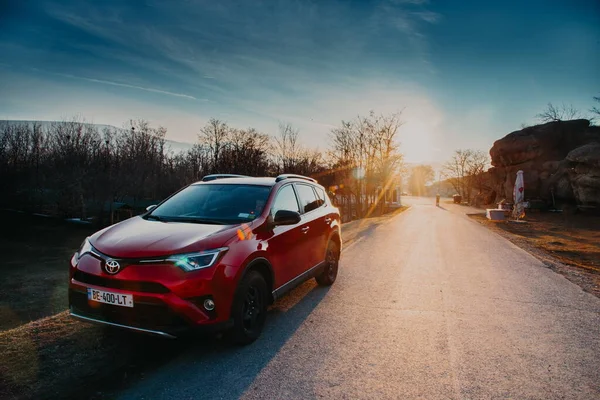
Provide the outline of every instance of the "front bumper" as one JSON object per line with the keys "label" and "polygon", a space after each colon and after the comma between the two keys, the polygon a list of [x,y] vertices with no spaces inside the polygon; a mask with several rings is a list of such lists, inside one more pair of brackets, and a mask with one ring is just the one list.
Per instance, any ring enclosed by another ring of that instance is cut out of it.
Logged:
{"label": "front bumper", "polygon": [[[179,337],[190,331],[214,332],[226,329],[232,325],[229,316],[232,296],[227,289],[233,285],[223,285],[219,278],[218,269],[227,267],[220,264],[213,269],[184,274],[179,269],[166,265],[130,265],[114,276],[108,275],[101,270],[102,260],[89,256],[84,256],[77,266],[71,266],[69,289],[69,306],[71,315],[75,318],[87,322],[106,325],[138,332],[169,338]],[[133,296],[134,307],[124,307],[88,300],[87,293],[88,288],[120,294],[128,294]],[[217,307],[210,311],[203,308],[203,301],[208,298],[212,298]]]}
{"label": "front bumper", "polygon": [[[172,339],[191,333],[215,333],[227,330],[233,326],[233,320],[215,321],[207,321],[203,323],[196,323],[173,311],[167,304],[153,303],[143,303],[138,300],[139,296],[134,295],[134,308],[122,307],[89,301],[86,294],[70,288],[69,293],[69,309],[71,317],[85,322],[114,327],[151,335]],[[100,290],[107,290],[106,288],[96,287]],[[118,292],[111,289],[107,291]]]}
{"label": "front bumper", "polygon": [[172,334],[166,332],[155,330],[147,329],[121,324],[116,323],[94,318],[88,317],[78,314],[71,309],[70,312],[70,316],[81,321],[120,328],[151,335],[158,336],[170,339],[174,339],[177,337]]}

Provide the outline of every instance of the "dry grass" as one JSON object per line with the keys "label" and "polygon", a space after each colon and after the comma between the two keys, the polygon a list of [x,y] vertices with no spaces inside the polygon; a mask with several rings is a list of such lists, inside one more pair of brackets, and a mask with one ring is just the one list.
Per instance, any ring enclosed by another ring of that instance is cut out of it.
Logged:
{"label": "dry grass", "polygon": [[102,337],[99,328],[82,324],[70,319],[66,311],[54,316],[38,320],[14,329],[0,333],[0,351],[3,355],[0,364],[0,372],[2,379],[0,386],[0,397],[30,398],[45,397],[50,398],[60,393],[62,387],[68,387],[78,382],[78,378],[94,373],[93,361]]}
{"label": "dry grass", "polygon": [[493,222],[486,219],[485,215],[477,214],[470,217],[491,228],[516,244],[529,250],[555,269],[587,290],[600,297],[600,217],[594,215],[558,213],[529,213],[525,219],[525,223],[517,223],[505,221]]}
{"label": "dry grass", "polygon": [[94,227],[68,224],[53,219],[30,216],[12,212],[0,211],[0,218],[3,222],[0,232],[0,252],[3,258],[0,268],[0,283],[3,289],[0,293],[0,331],[17,327],[25,323],[55,314],[67,309],[68,261],[85,237],[93,232]]}
{"label": "dry grass", "polygon": [[[133,334],[78,322],[70,318],[66,310],[58,314],[30,322],[15,328],[0,332],[0,398],[31,399],[79,398],[95,397],[94,389],[109,382],[115,387],[142,368],[149,368],[185,350],[188,343],[184,340],[171,341]],[[344,224],[342,229],[343,239],[347,245],[406,209],[406,207],[385,215]],[[288,296],[281,299],[275,306],[283,309],[291,307],[290,302],[297,301],[298,296]],[[57,265],[46,270],[46,276],[36,273],[36,279],[52,279],[52,273],[62,273]],[[26,285],[24,272],[13,284]],[[60,268],[66,268],[66,261],[60,259]],[[65,303],[63,309],[67,307],[64,299],[59,304]],[[29,295],[34,294],[29,286]],[[15,304],[19,298],[13,298]]]}
{"label": "dry grass", "polygon": [[[176,354],[182,350],[185,342],[172,341],[145,336],[140,336],[83,323],[71,319],[66,311],[53,316],[38,320],[14,329],[0,333],[0,377],[0,398],[29,399],[88,398],[96,386],[118,385],[127,375],[130,369],[149,365]],[[148,348],[153,349],[150,355]]]}

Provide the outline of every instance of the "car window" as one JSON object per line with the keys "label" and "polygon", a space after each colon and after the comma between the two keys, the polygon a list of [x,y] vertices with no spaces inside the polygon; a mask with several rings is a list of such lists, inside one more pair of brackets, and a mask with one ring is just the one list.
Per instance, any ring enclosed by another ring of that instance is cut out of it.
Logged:
{"label": "car window", "polygon": [[322,205],[326,203],[326,196],[325,192],[322,188],[316,187],[314,188],[317,194],[317,196],[320,201],[320,205]]}
{"label": "car window", "polygon": [[272,208],[272,215],[275,215],[277,211],[282,210],[300,212],[298,204],[294,190],[292,185],[285,186],[278,192]]}
{"label": "car window", "polygon": [[305,213],[313,210],[319,207],[322,203],[317,197],[314,191],[312,186],[300,184],[298,184],[297,187],[299,197],[301,206]]}
{"label": "car window", "polygon": [[153,210],[147,217],[157,217],[164,220],[171,220],[175,221],[184,220],[197,221],[208,220],[217,221],[225,224],[245,222],[252,220],[261,214],[271,189],[269,186],[221,184],[202,184],[189,186],[178,193]]}

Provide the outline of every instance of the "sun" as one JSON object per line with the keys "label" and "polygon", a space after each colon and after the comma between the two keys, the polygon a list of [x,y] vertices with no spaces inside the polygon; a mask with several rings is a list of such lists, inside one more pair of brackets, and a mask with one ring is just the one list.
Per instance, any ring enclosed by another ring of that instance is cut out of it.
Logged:
{"label": "sun", "polygon": [[434,149],[437,147],[434,142],[430,131],[426,126],[421,126],[417,123],[410,123],[411,127],[407,126],[403,136],[402,134],[400,151],[404,154],[404,161],[411,163],[421,163],[434,161],[436,156]]}

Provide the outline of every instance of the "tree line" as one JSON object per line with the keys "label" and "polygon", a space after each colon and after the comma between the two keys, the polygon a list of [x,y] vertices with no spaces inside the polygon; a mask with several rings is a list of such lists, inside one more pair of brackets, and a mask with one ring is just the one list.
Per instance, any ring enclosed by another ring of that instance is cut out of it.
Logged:
{"label": "tree line", "polygon": [[342,207],[347,219],[383,211],[386,197],[382,193],[394,184],[402,158],[396,140],[400,123],[399,114],[387,116],[371,114],[346,123],[331,131],[331,149],[323,152],[302,145],[299,131],[290,124],[281,123],[276,135],[271,136],[252,128],[240,129],[229,126],[225,121],[211,119],[199,131],[197,142],[188,150],[178,153],[170,152],[166,140],[167,130],[163,127],[154,127],[144,120],[129,121],[124,129],[100,128],[79,118],[49,124],[0,122],[0,180],[2,188],[0,207],[48,214],[65,218],[79,218],[98,217],[99,223],[106,224],[107,204],[124,201],[140,207],[149,202],[160,200],[184,186],[212,173],[232,173],[253,176],[275,176],[281,173],[294,173],[314,177],[329,190],[332,197]]}
{"label": "tree line", "polygon": [[436,179],[436,172],[431,165],[424,164],[415,166],[408,170],[406,175],[407,179],[407,187],[411,194],[415,196],[432,196],[440,192],[441,195],[449,195],[449,189],[454,194],[460,195],[465,202],[472,202],[477,199],[485,188],[485,178],[484,174],[490,162],[489,155],[484,151],[473,149],[456,149],[451,156],[441,167],[437,174],[437,182]]}

